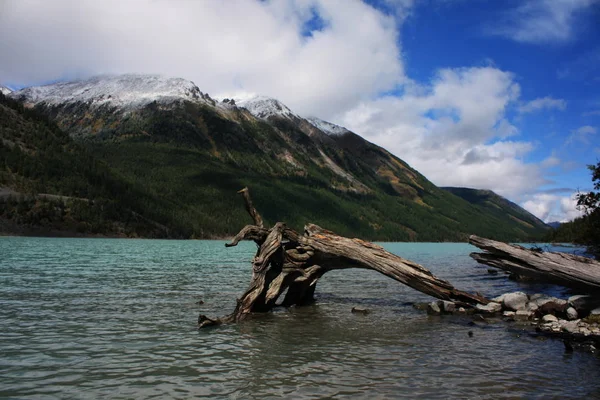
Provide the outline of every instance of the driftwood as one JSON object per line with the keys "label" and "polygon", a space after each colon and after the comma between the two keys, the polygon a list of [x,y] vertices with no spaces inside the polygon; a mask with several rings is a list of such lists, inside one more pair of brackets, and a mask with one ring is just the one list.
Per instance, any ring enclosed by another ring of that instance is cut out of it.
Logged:
{"label": "driftwood", "polygon": [[[379,246],[359,239],[352,239],[339,236],[314,224],[307,224],[302,235],[278,222],[270,229],[263,228],[263,219],[253,206],[247,187],[238,192],[243,196],[247,210],[254,221],[254,225],[245,226],[226,246],[235,246],[242,240],[254,240],[259,248],[252,262],[252,278],[249,286],[238,301],[233,313],[225,317],[214,319],[201,315],[198,321],[200,327],[240,321],[252,313],[269,311],[278,305],[287,306],[308,304],[314,301],[314,294],[317,282],[326,272],[337,269],[358,268],[374,270],[424,293],[439,299],[453,301],[459,306],[468,307],[478,303],[487,304],[489,300],[478,294],[472,294],[456,289],[449,283],[436,277],[421,265],[388,252]],[[276,303],[278,299],[287,290],[281,304]]]}
{"label": "driftwood", "polygon": [[469,243],[487,252],[484,253],[471,253],[470,256],[478,262],[510,272],[517,275],[581,290],[590,293],[600,293],[600,262],[584,257],[571,254],[552,252],[544,252],[527,249],[521,246],[508,244],[472,235],[469,239]]}

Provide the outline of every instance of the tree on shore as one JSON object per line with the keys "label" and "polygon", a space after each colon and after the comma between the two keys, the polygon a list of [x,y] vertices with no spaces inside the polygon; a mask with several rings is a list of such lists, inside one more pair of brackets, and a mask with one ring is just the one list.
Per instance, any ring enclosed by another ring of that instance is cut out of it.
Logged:
{"label": "tree on shore", "polygon": [[550,242],[568,242],[586,246],[589,254],[600,260],[600,161],[595,165],[587,165],[592,174],[593,190],[585,193],[580,193],[576,196],[578,209],[584,211],[584,215],[572,221],[562,224],[556,229],[549,233],[544,239]]}
{"label": "tree on shore", "polygon": [[585,215],[583,218],[587,221],[584,225],[584,233],[585,243],[588,247],[589,252],[599,259],[600,259],[600,161],[595,165],[588,165],[588,169],[591,171],[594,190],[587,193],[581,193],[577,195],[577,206],[585,211]]}

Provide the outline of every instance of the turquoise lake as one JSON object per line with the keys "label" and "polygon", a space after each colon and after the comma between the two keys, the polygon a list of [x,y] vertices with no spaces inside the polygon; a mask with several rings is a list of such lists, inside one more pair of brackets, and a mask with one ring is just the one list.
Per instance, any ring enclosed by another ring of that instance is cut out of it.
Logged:
{"label": "turquoise lake", "polygon": [[[187,399],[198,397],[246,399],[381,398],[600,398],[600,357],[590,352],[579,350],[567,354],[561,341],[537,339],[500,320],[470,324],[471,318],[454,316],[433,317],[412,307],[413,303],[432,299],[373,271],[351,270],[329,272],[317,283],[317,303],[308,307],[283,309],[240,323],[199,331],[195,328],[198,315],[221,316],[231,312],[239,295],[245,290],[251,275],[250,261],[257,247],[247,242],[226,250],[223,241],[186,241],[34,238],[0,237],[0,397],[20,399],[118,399]],[[467,244],[433,243],[383,243],[388,250],[419,263],[464,291],[478,291],[490,297],[514,290],[568,296],[570,292],[550,285],[518,283],[508,280],[504,274],[492,275],[468,257],[475,248]],[[350,312],[353,306],[367,307],[371,312],[361,316]]]}

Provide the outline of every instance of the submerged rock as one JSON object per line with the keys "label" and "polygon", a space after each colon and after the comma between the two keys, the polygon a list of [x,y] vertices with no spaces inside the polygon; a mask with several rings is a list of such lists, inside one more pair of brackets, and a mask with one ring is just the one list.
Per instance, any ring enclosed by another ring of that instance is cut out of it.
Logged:
{"label": "submerged rock", "polygon": [[357,307],[353,307],[351,310],[352,313],[367,314],[369,313],[369,310],[365,309],[366,308]]}
{"label": "submerged rock", "polygon": [[427,305],[427,313],[431,315],[437,315],[441,314],[441,309],[437,301],[433,301],[435,302],[432,302]]}
{"label": "submerged rock", "polygon": [[441,301],[442,305],[441,306],[442,311],[445,313],[452,313],[456,310],[456,306],[454,302],[448,301]]}

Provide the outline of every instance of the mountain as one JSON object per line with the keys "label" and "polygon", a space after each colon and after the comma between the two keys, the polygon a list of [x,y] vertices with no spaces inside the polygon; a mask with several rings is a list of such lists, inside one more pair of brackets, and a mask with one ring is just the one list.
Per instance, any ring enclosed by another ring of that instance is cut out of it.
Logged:
{"label": "mountain", "polygon": [[531,228],[548,229],[548,225],[532,214],[516,204],[497,194],[490,190],[484,190],[467,188],[453,187],[442,187],[442,189],[462,198],[470,203],[474,206],[479,208],[484,212],[491,215],[495,215],[499,217],[507,217],[516,222],[524,226]]}
{"label": "mountain", "polygon": [[560,228],[559,227],[563,224],[562,223],[557,221],[552,221],[554,222],[548,222],[547,225],[554,229]]}
{"label": "mountain", "polygon": [[187,237],[227,236],[235,232],[249,220],[235,192],[246,185],[250,187],[256,206],[268,222],[284,221],[299,229],[307,222],[317,223],[344,235],[376,240],[461,241],[473,233],[502,240],[525,240],[539,236],[545,228],[528,220],[479,206],[434,185],[403,161],[345,128],[314,118],[303,118],[276,99],[261,96],[243,100],[227,99],[218,102],[187,80],[145,75],[125,75],[93,78],[83,81],[28,88],[12,93],[8,96],[49,119],[118,176],[144,192],[146,206],[142,211],[153,210],[152,220],[171,227],[171,234]]}
{"label": "mountain", "polygon": [[160,201],[150,198],[143,190],[112,171],[106,164],[98,160],[82,146],[75,142],[55,125],[33,111],[25,109],[21,104],[0,94],[0,232],[9,233],[48,235],[108,234],[114,236],[170,237],[169,228],[151,219],[154,215],[153,209],[167,206]]}
{"label": "mountain", "polygon": [[246,109],[253,115],[258,118],[267,120],[271,118],[281,118],[293,120],[296,119],[301,119],[301,117],[293,112],[285,105],[276,99],[264,96],[256,96],[249,99],[240,100],[236,101],[236,105]]}
{"label": "mountain", "polygon": [[12,91],[12,90],[4,86],[0,85],[0,93],[4,95],[7,95],[11,93]]}

